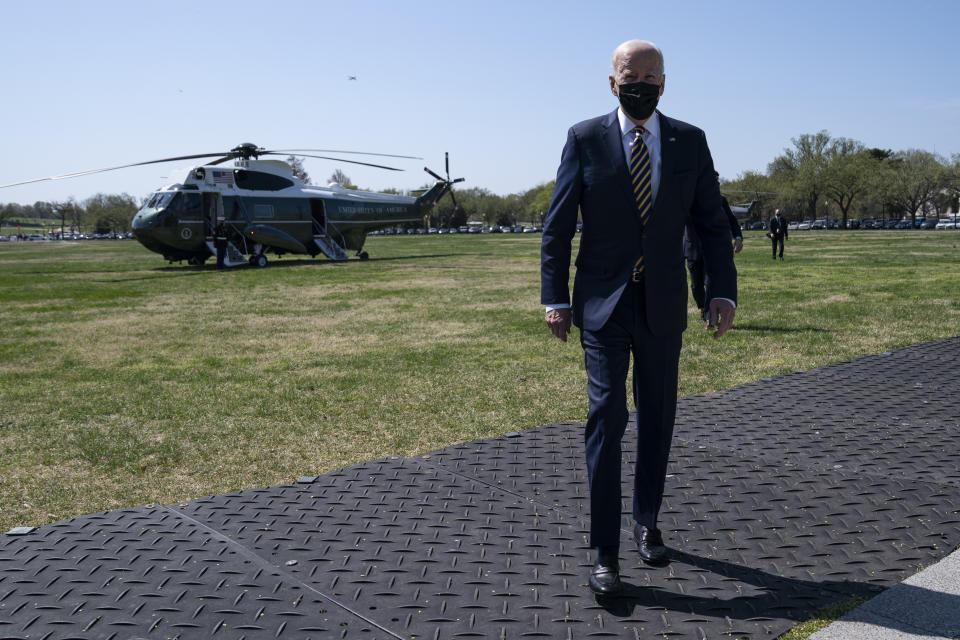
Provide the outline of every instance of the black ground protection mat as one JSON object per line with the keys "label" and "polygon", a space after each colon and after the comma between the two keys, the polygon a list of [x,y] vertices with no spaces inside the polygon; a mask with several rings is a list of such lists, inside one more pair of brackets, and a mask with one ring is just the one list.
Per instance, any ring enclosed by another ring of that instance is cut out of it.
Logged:
{"label": "black ground protection mat", "polygon": [[[898,479],[861,476],[843,472],[774,463],[769,460],[678,440],[673,445],[660,522],[668,544],[700,557],[758,569],[780,577],[806,581],[841,580],[880,586],[895,584],[960,545],[960,488]],[[533,429],[513,438],[462,445],[431,453],[429,460],[445,468],[585,519],[589,517],[588,487],[582,453],[582,424],[557,424]],[[632,426],[624,436],[622,539],[626,543],[631,526],[632,467],[635,430]]]}
{"label": "black ground protection mat", "polygon": [[696,442],[779,461],[886,477],[960,486],[960,447],[955,446],[960,426],[960,339],[955,338],[827,366],[815,370],[767,379],[716,393],[683,398],[678,405],[677,436]]}
{"label": "black ground protection mat", "polygon": [[[417,459],[389,459],[365,463],[286,486],[244,491],[165,507],[142,507],[91,515],[0,538],[0,639],[333,638],[407,639],[528,638],[774,638],[825,605],[891,585],[951,552],[960,542],[960,474],[950,445],[959,432],[953,364],[960,356],[960,340],[953,339],[767,380],[709,395],[681,399],[660,527],[674,553],[668,567],[652,568],[638,562],[629,541],[630,513],[623,514],[621,565],[628,589],[622,598],[597,601],[585,585],[591,562],[581,423],[556,424],[480,442],[453,446]],[[632,426],[625,437],[624,480],[628,480],[636,434]],[[631,486],[624,482],[624,504],[629,510]],[[774,408],[765,400],[771,392],[782,397]]]}
{"label": "black ground protection mat", "polygon": [[48,639],[229,638],[396,638],[300,583],[221,536],[163,507],[142,507],[86,516],[39,528],[26,536],[0,536],[0,638]]}

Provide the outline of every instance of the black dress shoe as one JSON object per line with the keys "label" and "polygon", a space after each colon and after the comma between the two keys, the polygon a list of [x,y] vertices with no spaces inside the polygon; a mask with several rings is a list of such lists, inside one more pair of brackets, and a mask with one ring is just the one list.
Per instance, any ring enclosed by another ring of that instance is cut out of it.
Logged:
{"label": "black dress shoe", "polygon": [[635,524],[634,531],[634,538],[638,548],[638,553],[640,557],[645,563],[653,565],[663,564],[667,561],[668,553],[659,530],[655,528],[649,528],[639,524]]}
{"label": "black dress shoe", "polygon": [[618,561],[616,557],[598,555],[597,559],[594,565],[589,578],[589,585],[592,591],[598,595],[610,595],[619,591],[622,585],[619,578],[619,568]]}

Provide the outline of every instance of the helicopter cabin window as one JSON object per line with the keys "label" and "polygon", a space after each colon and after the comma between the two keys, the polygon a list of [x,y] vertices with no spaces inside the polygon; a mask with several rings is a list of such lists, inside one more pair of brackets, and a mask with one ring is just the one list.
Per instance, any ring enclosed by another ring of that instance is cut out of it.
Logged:
{"label": "helicopter cabin window", "polygon": [[270,218],[274,218],[274,209],[273,205],[267,204],[255,204],[253,208],[254,217],[259,219]]}
{"label": "helicopter cabin window", "polygon": [[277,191],[294,186],[292,181],[277,175],[261,172],[238,169],[234,172],[236,185],[239,189]]}

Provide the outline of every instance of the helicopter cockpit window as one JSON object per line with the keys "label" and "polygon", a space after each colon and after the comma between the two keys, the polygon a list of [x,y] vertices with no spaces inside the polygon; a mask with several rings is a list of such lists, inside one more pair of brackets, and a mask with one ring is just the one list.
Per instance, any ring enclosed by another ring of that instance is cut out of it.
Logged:
{"label": "helicopter cockpit window", "polygon": [[141,210],[158,210],[167,207],[175,194],[175,192],[156,192],[150,197],[143,206]]}
{"label": "helicopter cockpit window", "polygon": [[167,210],[178,215],[186,217],[200,217],[202,210],[201,197],[199,193],[180,192],[176,192],[166,206]]}
{"label": "helicopter cockpit window", "polygon": [[295,186],[292,181],[282,177],[267,173],[261,172],[238,169],[234,172],[236,185],[239,189],[276,191]]}
{"label": "helicopter cockpit window", "polygon": [[202,215],[202,203],[201,194],[194,192],[186,192],[181,193],[182,209],[182,216],[186,218],[200,218]]}

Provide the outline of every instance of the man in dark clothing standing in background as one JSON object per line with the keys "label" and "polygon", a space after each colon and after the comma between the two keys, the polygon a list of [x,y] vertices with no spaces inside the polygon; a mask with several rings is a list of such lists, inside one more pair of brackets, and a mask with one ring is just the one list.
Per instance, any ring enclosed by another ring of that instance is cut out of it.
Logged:
{"label": "man in dark clothing standing in background", "polygon": [[[690,276],[691,293],[704,321],[710,322],[707,302],[710,298],[704,270],[704,264],[701,243],[692,225],[688,224],[685,230],[684,241],[684,253],[686,257]],[[730,226],[731,235],[733,239],[734,253],[739,253],[744,245],[740,226],[725,197],[721,195],[721,204]]]}
{"label": "man in dark clothing standing in background", "polygon": [[768,237],[772,239],[772,259],[776,260],[778,256],[777,249],[779,243],[779,259],[783,260],[784,243],[788,235],[787,224],[781,215],[779,209],[776,209],[774,217],[770,220]]}

